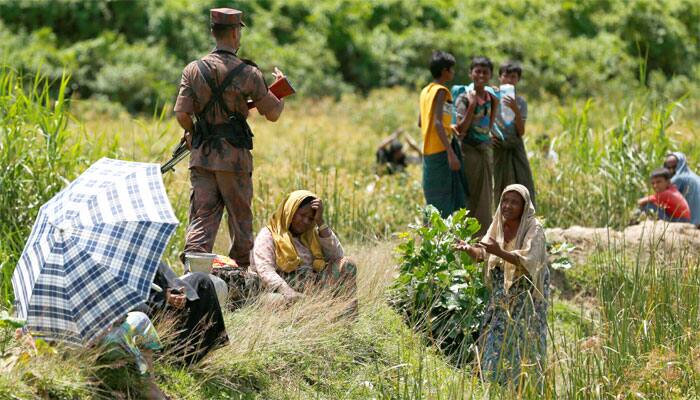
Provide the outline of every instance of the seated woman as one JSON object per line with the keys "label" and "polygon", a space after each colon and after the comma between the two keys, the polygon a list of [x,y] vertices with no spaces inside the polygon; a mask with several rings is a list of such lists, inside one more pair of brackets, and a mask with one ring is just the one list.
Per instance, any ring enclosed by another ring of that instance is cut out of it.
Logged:
{"label": "seated woman", "polygon": [[155,276],[151,291],[146,305],[149,317],[174,317],[175,322],[176,338],[174,346],[174,353],[182,358],[186,364],[196,363],[210,351],[229,342],[222,313],[214,285],[208,274],[200,272],[191,273],[180,280],[166,263],[161,262]]}
{"label": "seated woman", "polygon": [[685,154],[680,152],[674,152],[667,155],[665,160],[664,167],[670,170],[672,176],[671,181],[685,198],[689,206],[691,217],[691,223],[700,229],[700,176],[691,171],[688,165]]}
{"label": "seated woman", "polygon": [[[335,294],[354,294],[355,289],[356,271],[355,265],[346,259],[341,245],[332,230],[323,221],[323,202],[314,193],[304,190],[299,190],[291,193],[285,198],[267,224],[257,235],[251,255],[250,272],[258,275],[263,286],[269,290],[281,294],[287,302],[294,300],[300,296],[300,292],[311,286],[332,287],[336,288]],[[352,305],[352,312],[356,311],[356,299]]]}
{"label": "seated woman", "polygon": [[520,378],[530,374],[521,373],[521,365],[533,365],[541,388],[546,351],[547,322],[546,318],[549,294],[549,275],[544,230],[535,217],[535,210],[528,191],[523,185],[515,184],[507,186],[501,196],[501,201],[486,235],[479,244],[472,246],[464,242],[457,243],[457,249],[468,252],[471,257],[478,260],[486,260],[485,278],[490,287],[490,299],[481,326],[481,336],[479,341],[482,375],[503,384],[511,383],[517,386]]}

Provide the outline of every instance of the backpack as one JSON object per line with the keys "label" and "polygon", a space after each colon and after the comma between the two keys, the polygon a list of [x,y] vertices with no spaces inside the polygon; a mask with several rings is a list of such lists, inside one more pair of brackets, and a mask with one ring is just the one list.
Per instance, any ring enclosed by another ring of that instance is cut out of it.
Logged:
{"label": "backpack", "polygon": [[[451,93],[453,100],[455,103],[454,112],[452,116],[452,123],[455,124],[457,123],[456,108],[456,101],[458,97],[462,94],[467,92],[473,90],[473,82],[468,85],[453,85],[451,89]],[[500,92],[496,92],[492,87],[486,86],[485,88],[487,92],[496,98],[500,100]]]}

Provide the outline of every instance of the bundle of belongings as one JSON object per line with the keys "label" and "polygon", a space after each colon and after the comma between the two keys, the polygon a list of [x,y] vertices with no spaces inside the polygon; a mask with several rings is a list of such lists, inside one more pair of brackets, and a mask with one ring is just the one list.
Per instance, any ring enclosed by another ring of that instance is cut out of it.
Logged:
{"label": "bundle of belongings", "polygon": [[240,308],[248,298],[256,295],[259,290],[259,284],[257,275],[248,274],[247,268],[239,266],[236,261],[226,256],[218,255],[213,259],[212,266],[212,275],[225,283],[227,290],[227,304],[230,310],[234,310]]}

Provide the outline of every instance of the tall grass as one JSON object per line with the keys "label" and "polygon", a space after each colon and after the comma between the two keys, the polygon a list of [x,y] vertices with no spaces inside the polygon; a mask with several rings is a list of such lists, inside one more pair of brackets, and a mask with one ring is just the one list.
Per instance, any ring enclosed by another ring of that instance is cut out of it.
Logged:
{"label": "tall grass", "polygon": [[[639,96],[615,108],[589,99],[581,108],[576,104],[568,109],[561,109],[557,116],[562,130],[555,137],[560,159],[556,166],[535,157],[536,188],[540,193],[540,213],[547,219],[548,225],[565,227],[570,225],[622,227],[628,225],[630,212],[636,207],[636,201],[649,191],[647,182],[650,171],[662,164],[664,156],[670,150],[690,144],[687,137],[677,141],[672,140],[670,129],[680,103],[676,102],[660,103],[647,101]],[[600,114],[601,112],[610,113],[615,117],[604,118],[597,123],[591,121],[591,114]]]}
{"label": "tall grass", "polygon": [[[103,136],[88,134],[78,122],[69,129],[69,123],[72,117],[68,112],[68,101],[65,96],[70,77],[64,75],[55,86],[40,74],[30,78],[21,76],[9,68],[0,67],[0,265],[2,271],[0,283],[0,306],[8,306],[13,296],[10,278],[31,229],[40,206],[47,201],[88,166],[91,162],[104,155],[114,155],[116,151],[115,143],[108,140]],[[58,89],[54,94],[50,87]]]}
{"label": "tall grass", "polygon": [[[385,244],[379,252],[351,245],[349,253],[359,255],[362,274],[361,315],[357,324],[334,323],[327,318],[337,307],[331,301],[303,302],[289,310],[271,311],[256,303],[226,319],[233,345],[216,353],[202,371],[182,371],[165,364],[157,370],[159,383],[179,398],[217,398],[213,393],[222,388],[229,393],[256,393],[269,398],[457,398],[514,397],[502,388],[482,386],[471,369],[455,369],[403,325],[401,319],[384,305],[384,288],[394,272],[390,250]],[[272,124],[255,115],[250,119],[255,133],[255,228],[262,226],[286,192],[303,187],[318,192],[325,199],[329,224],[338,231],[344,243],[384,241],[412,219],[416,204],[423,203],[419,167],[411,167],[406,174],[378,178],[373,175],[374,149],[383,136],[402,126],[417,138],[415,93],[394,89],[375,92],[367,98],[348,96],[337,102],[318,100],[290,101],[280,122]],[[697,395],[700,348],[698,313],[700,273],[695,256],[683,251],[667,254],[668,259],[646,255],[629,259],[629,249],[613,249],[594,260],[601,277],[595,319],[580,321],[583,330],[561,334],[556,328],[545,393],[547,398],[608,398],[636,390],[648,397],[662,397],[675,391]],[[697,115],[697,98],[682,102],[653,102],[635,94],[632,99],[615,102],[596,99],[559,106],[555,101],[531,104],[527,140],[540,199],[538,212],[550,226],[589,225],[625,225],[627,211],[634,208],[636,198],[645,192],[648,170],[661,163],[665,151],[678,148],[688,153],[693,168],[699,164],[700,150],[691,133],[698,127],[686,115]],[[162,162],[181,134],[174,122],[161,110],[153,116],[128,119],[76,120],[66,113],[65,76],[57,98],[49,98],[46,80],[39,76],[27,83],[6,68],[0,76],[0,261],[3,273],[0,292],[4,303],[12,297],[9,279],[40,205],[104,153],[138,161]],[[179,219],[185,223],[189,197],[188,169],[184,165],[165,177],[166,187]],[[560,159],[556,165],[543,158],[534,146],[534,138],[546,131],[555,140]],[[180,228],[165,255],[173,262],[182,247],[184,227]],[[63,387],[63,376],[46,369],[46,388]],[[70,370],[89,391],[92,372]],[[40,379],[17,388],[38,398]],[[227,234],[222,226],[216,251],[225,252]],[[534,398],[534,392],[527,388],[514,396]],[[11,383],[0,377],[0,395]],[[59,369],[63,363],[49,357],[46,362]],[[68,385],[66,394],[81,390]]]}
{"label": "tall grass", "polygon": [[2,270],[2,280],[0,284],[0,303],[6,307],[12,297],[10,277],[35,218],[38,208],[64,185],[74,172],[83,157],[81,145],[71,139],[65,127],[67,122],[65,92],[69,79],[65,75],[60,82],[57,99],[49,97],[49,81],[38,75],[28,84],[12,70],[4,67],[0,71],[0,211],[0,266]]}
{"label": "tall grass", "polygon": [[[589,399],[651,398],[660,399],[698,398],[700,393],[700,262],[696,251],[686,244],[663,248],[654,246],[654,233],[647,233],[639,246],[622,242],[610,244],[608,249],[593,256],[590,261],[596,277],[596,298],[587,302],[587,309],[578,311],[570,306],[561,306],[558,299],[552,299],[554,316],[550,316],[549,358],[543,392],[533,385],[518,387],[501,386],[479,381],[476,367],[447,371],[435,365],[428,352],[416,348],[406,349],[415,344],[397,344],[397,350],[405,363],[390,374],[376,377],[381,386],[379,398],[463,399],[468,398]],[[674,242],[669,233],[668,242]]]}
{"label": "tall grass", "polygon": [[[337,102],[327,99],[289,100],[281,119],[275,123],[268,123],[254,111],[249,119],[255,135],[254,154],[255,159],[253,208],[255,229],[262,227],[286,193],[301,188],[313,189],[326,200],[329,223],[345,241],[361,242],[384,239],[401,230],[412,220],[413,207],[424,202],[421,189],[420,166],[410,167],[406,174],[377,178],[374,173],[374,147],[389,133],[400,127],[415,138],[420,137],[416,125],[417,95],[400,88],[374,92],[368,98],[348,94]],[[629,211],[636,207],[636,199],[648,191],[647,176],[650,170],[661,164],[665,151],[678,149],[688,153],[692,168],[698,165],[700,150],[691,138],[695,127],[692,117],[698,100],[668,101],[647,93],[633,92],[630,98],[573,100],[563,105],[556,100],[531,104],[526,139],[540,200],[538,213],[547,220],[548,226],[625,226]],[[182,134],[173,119],[159,113],[156,118],[114,119],[93,119],[84,121],[87,130],[105,135],[119,142],[122,157],[140,161],[163,162]],[[186,161],[165,179],[170,198],[183,222],[186,218],[189,199],[189,185]],[[554,140],[560,161],[555,164],[544,158],[534,142],[545,132]],[[222,228],[216,251],[226,252],[228,233]],[[179,235],[168,252],[174,259],[182,244]]]}
{"label": "tall grass", "polygon": [[[360,302],[360,316],[355,320],[342,317],[351,301],[348,297],[334,298],[325,292],[311,293],[290,308],[274,307],[260,300],[253,300],[237,313],[224,312],[231,344],[215,351],[200,364],[183,369],[174,364],[172,355],[166,353],[157,357],[155,375],[160,386],[172,397],[186,399],[213,399],[252,398],[257,394],[261,398],[346,398],[361,399],[377,397],[381,387],[380,378],[388,382],[396,368],[401,368],[403,358],[413,356],[396,352],[396,344],[401,340],[410,349],[421,343],[384,302],[384,290],[393,278],[393,270],[384,266],[392,263],[391,246],[381,246],[364,252],[349,250],[358,255],[355,259],[360,267],[357,296]],[[98,398],[139,398],[139,381],[127,382],[129,373],[117,365],[104,365],[99,362],[99,349],[77,351],[60,348],[58,354],[47,353],[38,354],[8,372],[9,381],[0,380],[0,393],[28,393],[27,397],[84,398],[91,396]],[[433,354],[431,364],[441,371],[447,364]],[[159,334],[166,331],[159,325]],[[0,365],[3,374],[7,371]]]}
{"label": "tall grass", "polygon": [[652,249],[640,249],[630,252],[622,243],[597,256],[594,261],[600,277],[597,287],[601,318],[595,322],[595,336],[565,345],[566,359],[560,372],[562,391],[570,398],[611,398],[630,393],[636,393],[639,398],[700,397],[700,334],[700,265],[694,248],[678,246],[669,250]]}
{"label": "tall grass", "polygon": [[[577,316],[575,308],[563,307],[554,299],[548,368],[543,395],[533,386],[510,388],[481,382],[476,365],[457,369],[403,323],[402,318],[385,305],[385,290],[394,278],[393,262],[390,243],[370,249],[350,246],[349,253],[358,254],[360,315],[357,321],[337,319],[347,304],[347,299],[334,300],[322,294],[305,299],[288,309],[271,308],[262,302],[251,302],[239,312],[225,314],[231,345],[218,350],[196,367],[181,370],[165,355],[157,360],[156,377],[160,386],[173,398],[204,399],[257,397],[275,399],[305,398],[380,399],[456,399],[517,398],[533,399],[646,398],[693,398],[698,396],[700,341],[700,266],[696,255],[686,247],[664,250],[638,248],[621,243],[591,259],[598,278],[597,300],[590,310]],[[11,382],[0,379],[0,393],[27,393],[28,398],[37,397],[39,393],[81,397],[105,388],[100,381],[105,375],[94,368],[103,368],[88,355],[67,352],[60,360],[55,355],[45,355],[32,359],[33,375],[22,375],[27,369],[12,370]],[[135,387],[125,385],[113,387],[118,392],[102,392],[113,396]]]}
{"label": "tall grass", "polygon": [[[267,122],[254,111],[249,120],[255,134],[254,147],[254,226],[256,230],[263,226],[286,194],[293,190],[304,188],[317,192],[324,199],[327,221],[345,242],[364,242],[384,239],[401,230],[412,220],[415,205],[423,202],[419,168],[411,168],[404,174],[379,178],[374,173],[375,146],[387,135],[401,125],[403,115],[412,114],[412,104],[392,102],[394,96],[403,95],[403,89],[379,93],[368,99],[350,95],[338,103],[324,99],[299,103],[289,102],[280,120],[275,123]],[[86,130],[105,136],[118,143],[120,156],[125,159],[153,162],[164,162],[182,134],[174,119],[159,114],[153,117],[135,117],[131,119],[92,119],[83,122]],[[186,160],[164,178],[171,202],[183,225],[187,220],[190,186]],[[174,262],[183,246],[184,226],[176,235],[165,255]],[[228,249],[228,233],[222,224],[215,249],[222,254]]]}

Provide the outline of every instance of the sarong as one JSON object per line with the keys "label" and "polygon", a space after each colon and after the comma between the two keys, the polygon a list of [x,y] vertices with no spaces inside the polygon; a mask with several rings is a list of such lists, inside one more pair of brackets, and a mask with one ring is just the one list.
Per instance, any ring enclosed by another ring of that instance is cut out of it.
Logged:
{"label": "sarong", "polygon": [[481,322],[481,334],[479,342],[482,376],[504,385],[513,385],[520,388],[523,379],[534,378],[537,386],[541,390],[543,386],[547,349],[547,336],[548,332],[547,313],[550,293],[548,268],[545,270],[543,299],[533,295],[534,286],[524,275],[515,280],[507,293],[505,293],[503,271],[498,268],[491,271],[493,284],[488,305]]}
{"label": "sarong", "polygon": [[530,194],[532,203],[536,208],[534,181],[524,144],[521,137],[514,135],[507,135],[503,141],[494,146],[493,150],[494,164],[494,190],[493,199],[500,199],[503,190],[510,184],[520,184],[526,187]]}
{"label": "sarong", "polygon": [[493,213],[493,156],[490,142],[473,145],[464,141],[462,144],[462,156],[464,160],[462,170],[466,181],[469,187],[469,204],[470,216],[477,219],[481,227],[476,236],[483,236],[491,225]]}
{"label": "sarong", "polygon": [[[423,159],[423,189],[426,203],[434,206],[439,210],[442,217],[446,218],[455,211],[467,207],[467,197],[468,189],[461,171],[452,171],[449,167],[447,151],[424,156]],[[461,164],[462,160],[461,153],[455,138],[451,144]]]}

